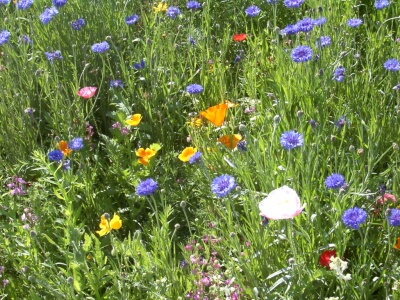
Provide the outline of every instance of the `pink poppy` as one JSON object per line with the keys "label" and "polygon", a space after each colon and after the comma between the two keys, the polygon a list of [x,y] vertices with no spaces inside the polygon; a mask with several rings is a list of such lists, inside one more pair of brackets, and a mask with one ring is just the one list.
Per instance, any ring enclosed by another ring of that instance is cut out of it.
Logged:
{"label": "pink poppy", "polygon": [[92,97],[93,97],[97,90],[97,87],[92,87],[88,86],[90,87],[85,87],[80,89],[77,93],[77,95],[83,98],[88,99]]}
{"label": "pink poppy", "polygon": [[396,197],[393,195],[386,193],[382,196],[379,196],[377,200],[376,201],[377,204],[383,204],[390,200],[391,201],[394,203],[396,202]]}
{"label": "pink poppy", "polygon": [[259,203],[260,215],[265,217],[271,220],[288,219],[293,218],[296,216],[304,209],[305,205],[301,206],[300,199],[296,192],[292,189],[287,186],[283,186],[270,192],[268,196]]}

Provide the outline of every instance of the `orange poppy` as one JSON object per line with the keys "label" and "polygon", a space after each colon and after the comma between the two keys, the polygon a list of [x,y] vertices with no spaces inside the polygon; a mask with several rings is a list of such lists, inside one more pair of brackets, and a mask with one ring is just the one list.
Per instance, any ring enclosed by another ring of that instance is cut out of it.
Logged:
{"label": "orange poppy", "polygon": [[398,237],[397,240],[396,244],[393,246],[394,248],[400,250],[400,237]]}
{"label": "orange poppy", "polygon": [[62,140],[57,144],[57,148],[65,155],[63,156],[67,156],[71,153],[72,149],[68,148],[68,143],[66,141]]}
{"label": "orange poppy", "polygon": [[133,114],[130,119],[129,119],[125,121],[128,125],[135,126],[139,125],[141,121],[142,117],[142,115],[140,114]]}
{"label": "orange poppy", "polygon": [[200,112],[201,116],[202,116],[218,127],[222,125],[225,119],[226,112],[229,105],[225,103],[222,103],[208,108],[207,110],[203,111]]}
{"label": "orange poppy", "polygon": [[244,41],[246,39],[247,35],[243,33],[239,34],[234,34],[233,37],[233,41],[240,42]]}
{"label": "orange poppy", "polygon": [[181,161],[186,162],[188,162],[189,161],[191,156],[195,154],[197,151],[197,149],[192,147],[186,147],[181,153],[178,157]]}
{"label": "orange poppy", "polygon": [[227,135],[221,136],[217,141],[223,144],[229,149],[231,150],[235,148],[237,144],[242,138],[243,137],[239,134],[235,134],[231,135]]}
{"label": "orange poppy", "polygon": [[139,157],[138,161],[139,163],[144,165],[148,165],[151,158],[155,155],[157,151],[153,149],[149,148],[143,149],[145,148],[140,148],[136,151],[136,155]]}

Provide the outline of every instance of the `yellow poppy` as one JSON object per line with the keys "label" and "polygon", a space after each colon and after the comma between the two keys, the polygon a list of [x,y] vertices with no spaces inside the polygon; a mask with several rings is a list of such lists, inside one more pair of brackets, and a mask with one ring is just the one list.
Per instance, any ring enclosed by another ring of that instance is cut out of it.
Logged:
{"label": "yellow poppy", "polygon": [[197,151],[197,149],[192,147],[186,147],[181,153],[178,157],[181,161],[186,162],[187,162],[191,159],[189,158],[194,155]]}
{"label": "yellow poppy", "polygon": [[71,153],[72,149],[68,148],[68,143],[66,141],[62,140],[57,144],[57,148],[65,155],[63,156],[67,156]]}
{"label": "yellow poppy", "polygon": [[128,125],[135,126],[139,125],[141,121],[142,117],[142,115],[140,114],[133,114],[131,118],[125,121]]}
{"label": "yellow poppy", "polygon": [[117,230],[121,228],[122,226],[122,221],[118,215],[116,214],[114,214],[113,218],[109,221],[106,217],[104,213],[101,217],[101,221],[99,225],[100,229],[101,230],[95,232],[101,236],[103,236],[109,233],[112,229]]}
{"label": "yellow poppy", "polygon": [[219,142],[223,144],[229,149],[234,149],[239,141],[243,138],[242,137],[240,134],[234,134],[232,135],[226,135],[222,136],[218,139],[218,143]]}
{"label": "yellow poppy", "polygon": [[143,149],[145,148],[140,148],[136,151],[136,155],[140,158],[138,160],[139,163],[144,165],[148,165],[149,163],[150,158],[152,158],[157,152],[156,150],[149,148]]}
{"label": "yellow poppy", "polygon": [[397,240],[396,244],[393,246],[394,248],[400,250],[400,237],[398,237]]}
{"label": "yellow poppy", "polygon": [[163,2],[159,2],[157,6],[153,7],[154,12],[156,13],[160,12],[164,12],[167,11],[168,7],[167,3]]}
{"label": "yellow poppy", "polygon": [[222,126],[223,122],[224,122],[226,113],[229,104],[223,103],[220,104],[216,105],[208,108],[207,110],[203,111],[200,112],[201,116],[202,116],[208,120],[216,126]]}

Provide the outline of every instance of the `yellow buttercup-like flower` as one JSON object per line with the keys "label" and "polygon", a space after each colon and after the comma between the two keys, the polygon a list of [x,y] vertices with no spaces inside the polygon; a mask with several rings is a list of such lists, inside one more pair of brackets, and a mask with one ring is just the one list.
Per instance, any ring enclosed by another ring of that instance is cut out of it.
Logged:
{"label": "yellow buttercup-like flower", "polygon": [[142,115],[140,114],[133,114],[131,118],[125,121],[128,125],[135,126],[139,125],[141,121],[142,117]]}
{"label": "yellow buttercup-like flower", "polygon": [[186,147],[181,153],[178,157],[181,161],[186,162],[187,162],[191,159],[189,158],[194,155],[197,151],[197,149],[192,147]]}
{"label": "yellow buttercup-like flower", "polygon": [[164,12],[167,11],[168,7],[167,3],[163,2],[159,2],[157,6],[153,7],[154,12],[156,13],[160,12]]}
{"label": "yellow buttercup-like flower", "polygon": [[103,236],[109,233],[112,229],[117,230],[121,228],[122,226],[122,221],[118,215],[116,214],[115,213],[113,217],[109,222],[109,215],[107,214],[103,214],[101,217],[101,221],[99,225],[100,229],[101,230],[95,232],[101,236]]}

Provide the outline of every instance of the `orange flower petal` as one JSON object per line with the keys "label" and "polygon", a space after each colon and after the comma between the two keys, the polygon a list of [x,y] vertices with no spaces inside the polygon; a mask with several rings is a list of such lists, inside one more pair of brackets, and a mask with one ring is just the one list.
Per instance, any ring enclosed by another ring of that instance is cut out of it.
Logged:
{"label": "orange flower petal", "polygon": [[218,127],[222,125],[225,119],[226,112],[229,104],[223,103],[220,104],[216,105],[208,108],[207,110],[203,111],[200,112],[201,116],[202,116]]}

